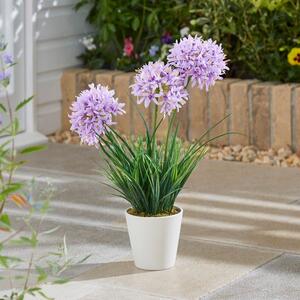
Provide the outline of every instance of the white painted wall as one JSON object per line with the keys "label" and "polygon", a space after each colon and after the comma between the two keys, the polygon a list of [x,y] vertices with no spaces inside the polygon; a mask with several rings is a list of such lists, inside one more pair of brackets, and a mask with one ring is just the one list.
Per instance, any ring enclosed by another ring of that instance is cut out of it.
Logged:
{"label": "white painted wall", "polygon": [[80,61],[76,57],[83,51],[83,47],[78,40],[92,30],[85,22],[86,11],[81,11],[75,12],[73,8],[77,0],[36,0],[36,7],[37,11],[35,23],[36,38],[35,49],[36,88],[37,106],[37,129],[44,134],[52,133],[61,127],[61,100],[60,79],[63,69],[80,65]]}

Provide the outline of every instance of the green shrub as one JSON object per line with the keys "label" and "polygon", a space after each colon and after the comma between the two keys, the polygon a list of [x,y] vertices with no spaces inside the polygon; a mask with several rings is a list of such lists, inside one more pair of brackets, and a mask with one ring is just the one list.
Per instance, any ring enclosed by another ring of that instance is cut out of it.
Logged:
{"label": "green shrub", "polygon": [[193,16],[191,23],[194,30],[198,32],[206,38],[210,37],[217,40],[223,44],[226,53],[231,62],[231,77],[248,78],[254,77],[263,80],[282,81],[284,82],[300,80],[300,66],[290,66],[287,60],[287,56],[291,49],[300,44],[300,0],[294,0],[289,1],[285,0],[269,1],[271,0],[214,0],[210,1],[198,1],[191,12]]}
{"label": "green shrub", "polygon": [[[171,36],[170,44],[179,36],[179,31],[182,26],[189,23],[190,10],[189,1],[173,0],[162,0],[158,1],[146,0],[130,0],[126,1],[118,0],[113,1],[105,0],[80,0],[75,7],[77,10],[86,5],[89,5],[90,9],[86,20],[97,29],[93,38],[96,49],[87,49],[85,53],[80,56],[86,66],[93,68],[101,68],[99,67],[113,68],[117,67],[122,70],[131,71],[148,61],[157,59],[163,51],[161,37],[166,34]],[[128,56],[123,56],[124,42],[125,38],[131,37],[134,47],[134,51],[132,55]],[[154,57],[149,56],[149,50],[152,45],[157,45],[160,50]]]}
{"label": "green shrub", "polygon": [[[212,38],[222,43],[229,60],[231,72],[228,76],[243,78],[257,78],[263,80],[290,82],[300,82],[300,65],[290,65],[287,58],[289,52],[294,48],[300,47],[300,0],[192,0],[188,1],[180,0],[163,0],[159,1],[145,0],[117,1],[99,0],[80,0],[76,6],[77,9],[89,3],[90,7],[87,21],[95,27],[96,31],[93,37],[94,48],[87,50],[80,56],[86,66],[93,68],[116,68],[127,71],[132,71],[150,60],[164,59],[168,51],[168,44],[162,42],[162,36],[169,32],[172,41],[180,37],[180,30],[185,27],[189,27],[191,33],[202,35],[205,39]],[[134,54],[130,56],[124,56],[124,40],[131,36],[134,47]],[[154,45],[159,48],[155,56],[149,56],[149,49]]]}

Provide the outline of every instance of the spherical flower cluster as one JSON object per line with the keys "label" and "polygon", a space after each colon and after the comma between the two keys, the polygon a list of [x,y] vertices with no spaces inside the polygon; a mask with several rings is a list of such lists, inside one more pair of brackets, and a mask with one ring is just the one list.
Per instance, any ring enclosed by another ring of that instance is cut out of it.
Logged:
{"label": "spherical flower cluster", "polygon": [[222,78],[221,75],[223,75],[227,69],[225,57],[222,47],[210,39],[205,41],[199,37],[193,37],[190,35],[187,37],[183,37],[180,41],[175,43],[168,56],[168,63],[179,71],[179,72],[183,77],[186,84],[190,78],[194,87],[197,83],[201,89],[205,86],[207,90],[210,86],[214,85],[215,81]]}
{"label": "spherical flower cluster", "polygon": [[99,85],[90,84],[88,89],[81,92],[71,107],[72,114],[69,116],[71,124],[71,130],[79,134],[82,142],[88,145],[98,145],[98,135],[104,134],[108,129],[108,127],[114,124],[112,117],[118,115],[125,113],[123,109],[125,104],[119,103],[117,98],[114,97],[114,91],[110,90],[106,87]]}
{"label": "spherical flower cluster", "polygon": [[176,109],[178,111],[186,101],[188,99],[188,95],[187,91],[184,87],[183,81],[176,70],[160,61],[154,63],[150,62],[140,69],[135,77],[135,82],[132,86],[132,94],[138,97],[138,103],[144,103],[145,107],[149,106],[151,102],[161,106],[160,112],[164,114],[170,115],[172,111]]}

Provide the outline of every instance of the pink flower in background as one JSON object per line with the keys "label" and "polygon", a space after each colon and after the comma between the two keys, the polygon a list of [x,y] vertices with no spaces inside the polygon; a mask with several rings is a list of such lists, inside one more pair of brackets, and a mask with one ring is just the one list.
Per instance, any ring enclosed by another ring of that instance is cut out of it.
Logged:
{"label": "pink flower in background", "polygon": [[134,46],[132,42],[132,38],[130,36],[129,38],[125,38],[124,41],[124,55],[129,57],[132,56],[132,55],[134,51]]}

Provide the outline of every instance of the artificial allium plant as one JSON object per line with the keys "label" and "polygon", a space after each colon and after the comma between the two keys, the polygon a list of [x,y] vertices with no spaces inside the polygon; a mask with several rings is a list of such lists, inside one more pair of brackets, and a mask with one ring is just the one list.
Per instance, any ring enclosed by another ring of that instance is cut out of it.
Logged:
{"label": "artificial allium plant", "polygon": [[[125,113],[123,103],[119,103],[118,99],[114,97],[114,91],[109,91],[107,87],[90,85],[88,89],[81,93],[71,107],[71,129],[79,134],[83,143],[96,146],[104,153],[108,167],[105,173],[120,197],[128,201],[136,213],[148,216],[153,216],[172,212],[176,198],[194,169],[204,157],[207,151],[207,144],[211,141],[228,133],[208,139],[208,132],[219,124],[222,120],[203,134],[202,138],[187,147],[182,142],[177,136],[178,132],[178,125],[175,120],[176,114],[188,100],[189,95],[187,88],[190,81],[193,86],[204,87],[208,90],[216,81],[221,79],[227,68],[225,56],[221,47],[211,40],[206,41],[199,37],[188,36],[175,43],[170,50],[167,64],[160,61],[148,63],[138,70],[132,87],[132,94],[137,97],[137,104],[144,104],[145,108],[152,106],[152,123],[150,128],[142,114],[146,135],[130,141],[123,137],[114,127],[113,116]],[[162,143],[158,143],[157,132],[164,118],[169,118],[167,135]]]}

